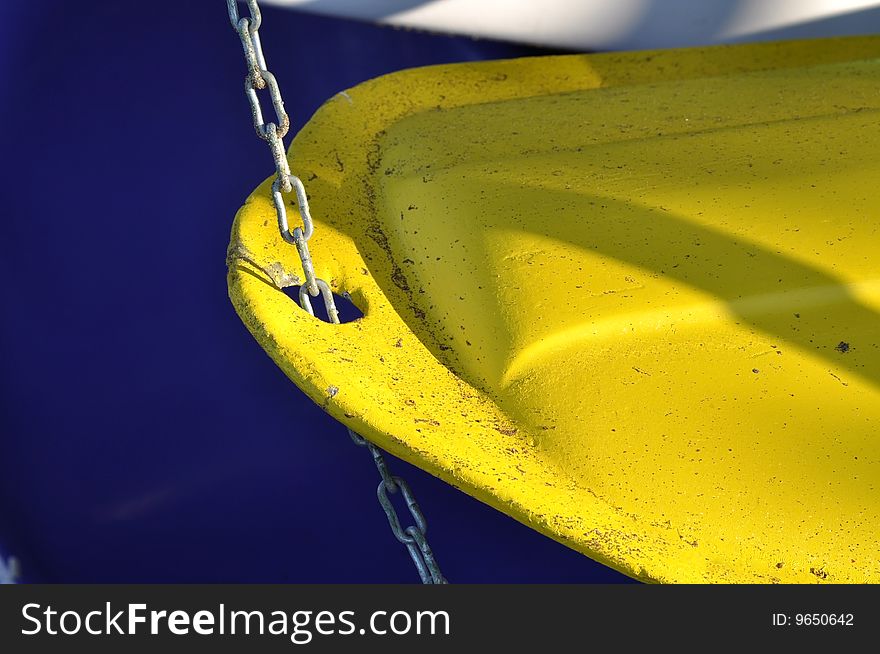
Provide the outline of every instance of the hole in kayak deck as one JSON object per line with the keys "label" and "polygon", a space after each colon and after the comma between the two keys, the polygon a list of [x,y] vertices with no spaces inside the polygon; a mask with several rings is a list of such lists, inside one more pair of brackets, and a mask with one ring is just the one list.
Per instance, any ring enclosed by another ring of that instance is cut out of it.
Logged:
{"label": "hole in kayak deck", "polygon": [[[339,324],[352,322],[363,317],[363,313],[352,301],[348,293],[339,294],[333,293],[333,298],[338,314]],[[325,304],[321,295],[319,293],[318,297],[310,298],[315,317],[325,322],[332,322],[328,314]],[[281,290],[290,298],[299,305],[301,285],[285,287]]]}

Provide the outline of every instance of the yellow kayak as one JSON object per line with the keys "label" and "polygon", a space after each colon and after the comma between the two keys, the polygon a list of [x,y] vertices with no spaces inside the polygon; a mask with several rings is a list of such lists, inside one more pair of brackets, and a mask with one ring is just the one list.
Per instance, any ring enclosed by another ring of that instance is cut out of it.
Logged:
{"label": "yellow kayak", "polygon": [[348,293],[364,316],[337,326],[311,317],[281,290],[303,278],[296,250],[279,236],[268,180],[254,191],[236,217],[230,246],[229,288],[236,310],[263,347],[298,386],[336,418],[371,441],[549,536],[636,578],[662,582],[880,582],[880,276],[880,126],[880,38],[854,38],[696,49],[524,59],[408,70],[367,82],[329,100],[298,135],[288,155],[294,173],[308,183],[316,236],[309,242],[317,273],[338,294]]}

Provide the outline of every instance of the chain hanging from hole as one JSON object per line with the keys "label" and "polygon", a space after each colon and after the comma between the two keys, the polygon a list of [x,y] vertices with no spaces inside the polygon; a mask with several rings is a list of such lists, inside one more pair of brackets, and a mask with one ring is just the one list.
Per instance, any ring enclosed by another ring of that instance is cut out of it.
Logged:
{"label": "chain hanging from hole", "polygon": [[[444,584],[448,582],[441,572],[426,537],[427,524],[418,504],[405,480],[390,473],[382,451],[374,445],[350,429],[349,434],[355,443],[368,449],[381,476],[381,480],[377,488],[377,497],[388,519],[391,529],[395,536],[406,548],[424,584]],[[415,524],[402,529],[399,517],[388,495],[396,493],[398,489],[403,497]]]}
{"label": "chain hanging from hole", "polygon": [[[246,0],[249,16],[240,16],[236,0],[227,0],[229,19],[241,42],[248,70],[245,80],[245,93],[250,105],[254,127],[258,136],[267,142],[275,163],[276,175],[271,192],[281,238],[296,247],[301,263],[305,280],[300,289],[299,296],[301,307],[314,317],[311,297],[322,297],[330,322],[338,324],[339,318],[332,291],[326,281],[316,276],[307,243],[315,231],[303,182],[291,172],[282,140],[290,129],[290,121],[286,112],[278,83],[267,67],[259,35],[262,18],[257,0]],[[381,477],[377,492],[379,502],[385,512],[394,535],[407,549],[424,584],[447,584],[439,568],[426,538],[427,524],[407,483],[401,478],[391,475],[381,450],[349,429],[350,435],[356,444],[368,448]],[[284,197],[293,191],[304,225],[290,231]],[[413,524],[403,529],[398,515],[389,497],[399,490],[413,519]],[[277,122],[264,120],[258,91],[268,91]]]}

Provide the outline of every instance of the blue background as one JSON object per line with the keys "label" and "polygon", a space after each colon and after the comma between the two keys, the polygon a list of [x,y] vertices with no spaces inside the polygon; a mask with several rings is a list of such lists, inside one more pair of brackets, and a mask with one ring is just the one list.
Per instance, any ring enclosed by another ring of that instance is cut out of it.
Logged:
{"label": "blue background", "polygon": [[[346,432],[289,383],[246,331],[227,299],[224,259],[232,217],[250,190],[273,171],[269,152],[254,134],[242,88],[246,67],[222,0],[163,2],[6,2],[0,24],[0,151],[2,155],[2,318],[0,322],[0,548],[20,558],[26,581],[93,582],[410,582],[418,580],[404,549],[394,540],[374,495],[378,477],[367,453],[351,444]],[[377,75],[412,66],[539,53],[511,45],[397,30],[264,7],[263,41],[269,65],[279,80],[296,131],[331,94]],[[413,467],[394,460],[393,470],[408,479],[428,518],[430,539],[446,575],[454,582],[553,582],[624,581],[622,576],[526,528]]]}

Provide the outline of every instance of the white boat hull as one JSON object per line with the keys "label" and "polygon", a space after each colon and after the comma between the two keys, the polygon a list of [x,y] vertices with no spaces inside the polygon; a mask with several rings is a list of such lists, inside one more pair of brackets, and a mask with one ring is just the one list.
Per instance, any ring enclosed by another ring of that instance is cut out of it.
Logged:
{"label": "white boat hull", "polygon": [[393,25],[569,49],[627,49],[673,47],[753,40],[829,36],[872,33],[880,30],[880,2],[875,0],[473,0],[266,0],[266,4],[274,4],[307,11]]}

